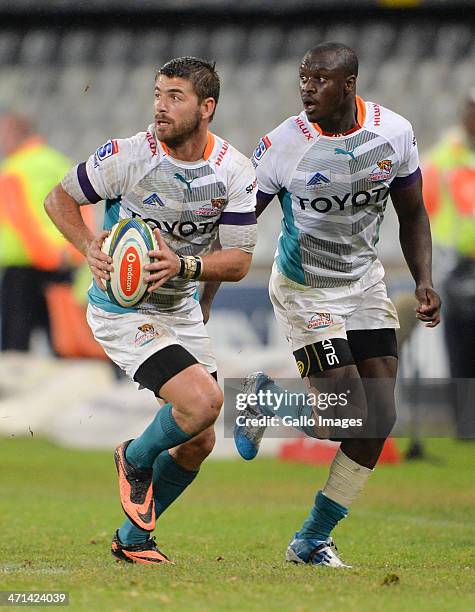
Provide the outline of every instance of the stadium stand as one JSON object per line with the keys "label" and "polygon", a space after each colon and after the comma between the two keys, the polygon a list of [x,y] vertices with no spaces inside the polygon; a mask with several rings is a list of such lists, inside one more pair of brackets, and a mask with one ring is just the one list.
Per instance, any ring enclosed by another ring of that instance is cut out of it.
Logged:
{"label": "stadium stand", "polygon": [[[287,27],[276,25],[244,27],[240,25],[188,25],[177,28],[111,28],[107,31],[83,27],[58,30],[33,27],[25,32],[15,29],[0,31],[0,107],[12,107],[36,117],[40,131],[47,134],[51,143],[79,161],[108,138],[129,135],[144,128],[151,119],[151,90],[156,67],[171,57],[189,54],[215,59],[222,79],[222,96],[212,128],[248,155],[262,135],[300,107],[297,89],[297,63],[304,50],[323,40],[339,40],[354,47],[360,58],[359,92],[364,97],[387,105],[412,120],[422,152],[438,138],[441,126],[450,125],[457,101],[472,83],[475,70],[475,46],[469,24],[461,22],[415,24],[368,19],[360,24],[326,22],[315,27],[293,24]],[[261,238],[255,261],[262,264],[272,261],[275,242],[275,231]],[[390,258],[400,259],[400,252],[392,242],[382,241]]]}
{"label": "stadium stand", "polygon": [[[469,25],[452,23],[419,27],[371,21],[360,26],[345,24],[312,28],[305,26],[286,30],[276,26],[245,28],[227,26],[223,28],[187,27],[174,30],[150,30],[118,29],[105,33],[92,29],[66,30],[62,32],[33,28],[23,35],[17,31],[3,31],[0,40],[0,106],[17,108],[38,115],[40,129],[48,133],[53,143],[78,159],[112,135],[126,135],[142,128],[150,116],[152,83],[155,68],[169,58],[177,55],[192,54],[216,59],[223,83],[222,100],[218,109],[214,129],[227,137],[245,152],[249,154],[260,135],[298,108],[296,62],[306,48],[322,40],[340,40],[354,47],[361,59],[359,90],[362,96],[390,106],[411,118],[424,149],[430,146],[437,136],[434,125],[440,126],[449,123],[454,109],[454,95],[470,86],[475,66],[475,47]],[[432,113],[426,113],[430,102]]]}

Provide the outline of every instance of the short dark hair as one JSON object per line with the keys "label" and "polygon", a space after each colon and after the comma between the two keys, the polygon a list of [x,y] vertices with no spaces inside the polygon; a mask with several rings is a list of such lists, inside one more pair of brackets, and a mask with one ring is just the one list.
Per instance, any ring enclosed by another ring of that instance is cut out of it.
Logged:
{"label": "short dark hair", "polygon": [[200,103],[205,99],[209,97],[214,98],[217,105],[220,92],[220,80],[215,68],[217,62],[210,62],[200,58],[189,56],[185,56],[170,60],[161,67],[156,74],[156,79],[160,74],[170,78],[177,77],[186,79],[190,81],[197,96]]}
{"label": "short dark hair", "polygon": [[346,76],[354,75],[358,76],[358,58],[354,50],[344,44],[336,42],[328,42],[326,43],[322,43],[308,50],[305,54],[305,56],[312,55],[316,55],[322,53],[333,53],[337,58],[338,67],[344,69]]}

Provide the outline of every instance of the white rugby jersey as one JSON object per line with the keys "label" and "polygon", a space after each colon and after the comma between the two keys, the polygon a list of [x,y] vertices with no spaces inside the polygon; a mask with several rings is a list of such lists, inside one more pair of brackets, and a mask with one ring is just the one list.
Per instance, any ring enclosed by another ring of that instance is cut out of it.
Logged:
{"label": "white rugby jersey", "polygon": [[[120,219],[140,216],[151,228],[159,228],[165,241],[174,252],[180,255],[198,255],[206,253],[217,234],[219,225],[255,225],[255,196],[256,178],[251,162],[226,141],[209,132],[203,159],[189,163],[172,158],[165,144],[156,140],[153,123],[146,132],[141,132],[130,138],[110,140],[98,149],[88,160],[77,165],[62,181],[63,188],[79,203],[106,201],[105,210],[104,229],[109,229]],[[144,311],[180,308],[184,300],[195,293],[197,285],[195,281],[172,278],[149,297],[147,301],[132,309],[125,309],[111,303],[106,294],[93,283],[88,294],[91,303],[112,313],[138,309]]]}
{"label": "white rugby jersey", "polygon": [[390,188],[404,187],[413,183],[420,175],[417,145],[410,123],[399,115],[379,105],[356,97],[358,127],[342,136],[326,135],[319,126],[309,122],[305,112],[287,119],[260,141],[253,155],[253,163],[256,168],[259,191],[269,195],[278,194],[283,213],[282,227],[276,254],[276,262],[281,272],[292,280],[308,286],[325,288],[346,285],[362,277],[377,257],[376,246]]}

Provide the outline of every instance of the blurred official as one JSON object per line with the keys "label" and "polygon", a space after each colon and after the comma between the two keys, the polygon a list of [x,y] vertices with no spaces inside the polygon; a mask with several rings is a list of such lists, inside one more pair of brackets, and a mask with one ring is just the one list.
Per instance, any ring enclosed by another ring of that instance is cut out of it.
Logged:
{"label": "blurred official", "polygon": [[1,350],[28,351],[32,332],[35,328],[42,328],[49,334],[49,322],[44,293],[46,285],[51,282],[69,281],[71,266],[80,261],[80,254],[71,247],[51,223],[44,210],[43,203],[47,194],[71,166],[71,162],[62,154],[49,146],[35,131],[29,119],[14,113],[0,115],[0,154],[3,158],[0,168],[0,266],[3,270],[0,293],[1,305]]}
{"label": "blurred official", "polygon": [[[475,204],[475,87],[464,101],[461,126],[445,135],[430,153],[424,172],[424,198],[430,218],[435,249],[434,266],[435,272],[440,278],[445,308],[445,336],[452,379],[469,379],[475,377],[475,226],[474,218]],[[469,405],[468,389],[466,383],[458,383],[454,399],[458,437],[475,437],[475,415]]]}

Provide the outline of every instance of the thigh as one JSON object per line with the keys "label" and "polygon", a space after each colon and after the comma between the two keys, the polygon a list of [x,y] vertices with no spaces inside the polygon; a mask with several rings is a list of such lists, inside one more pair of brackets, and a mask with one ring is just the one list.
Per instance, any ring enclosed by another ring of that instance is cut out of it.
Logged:
{"label": "thigh", "polygon": [[[166,348],[151,359],[159,364],[163,362],[162,356],[166,352],[170,353],[166,358],[168,368],[166,379],[162,376],[159,396],[176,406],[188,407],[194,405],[198,407],[214,400],[221,405],[221,392],[216,380],[216,362],[212,352],[210,340],[203,322],[202,312],[198,301],[192,298],[185,310],[177,314],[165,314],[159,318],[168,328],[173,330],[176,336],[176,344]],[[184,350],[198,363],[191,364]]]}
{"label": "thigh", "polygon": [[325,416],[362,419],[362,425],[345,431],[333,431],[333,437],[344,438],[361,438],[386,439],[394,425],[396,416],[394,394],[395,379],[397,372],[397,352],[394,329],[388,330],[374,330],[348,331],[348,340],[336,338],[306,346],[294,353],[301,374],[313,392],[320,395],[324,393],[326,397],[340,398],[331,409],[324,403]]}
{"label": "thigh", "polygon": [[369,410],[374,411],[381,416],[382,424],[385,417],[392,421],[395,415],[395,401],[394,392],[397,373],[398,359],[394,356],[378,356],[357,360],[356,365],[365,389]]}
{"label": "thigh", "polygon": [[390,328],[383,329],[357,330],[348,330],[348,337],[349,345],[355,360],[356,366],[363,383],[368,404],[369,416],[379,422],[374,424],[381,428],[383,433],[393,426],[395,418],[395,404],[394,391],[398,362],[397,344],[395,330]]}
{"label": "thigh", "polygon": [[203,321],[202,311],[197,299],[191,298],[187,309],[185,313],[176,318],[172,314],[169,319],[167,315],[164,316],[164,321],[169,321],[169,325],[174,329],[179,343],[189,351],[196,359],[210,373],[216,372],[217,366],[211,342]]}
{"label": "thigh", "polygon": [[378,439],[384,439],[388,437],[396,421],[396,410],[394,393],[398,361],[395,356],[376,356],[357,360],[356,364],[363,383],[368,409],[368,421],[371,437]]}
{"label": "thigh", "polygon": [[201,364],[193,364],[177,373],[162,385],[159,391],[160,397],[174,406],[174,408],[179,410],[185,418],[193,414],[203,412],[209,404],[215,406],[218,414],[223,402],[222,392],[216,380],[207,371]]}
{"label": "thigh", "polygon": [[[373,365],[366,369],[368,377],[374,378],[379,371],[384,378],[390,372],[396,376],[398,351],[397,344],[396,332],[394,328],[381,328],[376,329],[348,330],[347,335],[350,348],[355,360],[355,363],[359,364],[374,358],[394,358],[394,361],[384,362],[371,362]],[[393,365],[388,369],[384,364],[388,363]]]}

